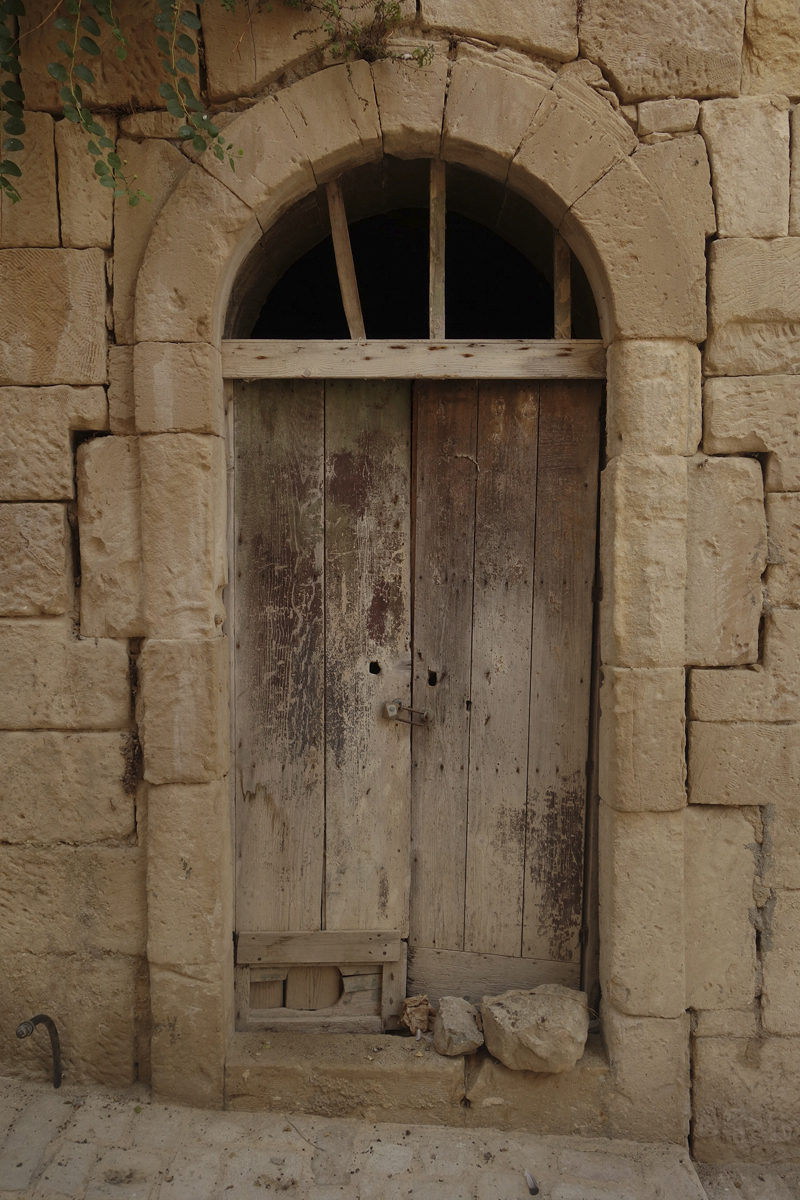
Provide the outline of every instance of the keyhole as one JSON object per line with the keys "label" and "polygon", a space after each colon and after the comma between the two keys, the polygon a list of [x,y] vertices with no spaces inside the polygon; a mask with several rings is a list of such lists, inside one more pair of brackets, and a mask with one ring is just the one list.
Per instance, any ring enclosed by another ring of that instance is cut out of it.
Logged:
{"label": "keyhole", "polygon": [[438,679],[437,672],[433,670],[429,670],[428,675],[428,684],[431,686],[436,686]]}
{"label": "keyhole", "polygon": [[380,664],[376,661],[372,661],[369,665],[369,672],[374,675],[381,674],[381,669]]}

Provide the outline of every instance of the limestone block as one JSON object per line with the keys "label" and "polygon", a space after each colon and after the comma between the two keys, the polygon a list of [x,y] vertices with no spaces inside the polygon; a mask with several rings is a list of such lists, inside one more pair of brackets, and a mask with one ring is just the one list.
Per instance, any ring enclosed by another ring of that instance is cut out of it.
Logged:
{"label": "limestone block", "polygon": [[711,243],[709,254],[709,338],[706,346],[705,371],[711,375],[800,374],[800,239],[789,237],[770,240],[726,238]]}
{"label": "limestone block", "polygon": [[795,98],[800,97],[800,14],[793,0],[748,0],[747,6],[742,66],[742,92],[746,94],[759,93],[780,93]]}
{"label": "limestone block", "polygon": [[[152,199],[132,208],[125,197],[116,198],[114,215],[114,285],[113,306],[115,337],[118,344],[131,344],[134,340],[134,311],[136,284],[148,241],[164,205],[181,179],[190,168],[190,163],[176,147],[163,140],[151,140],[141,143],[120,137],[117,147],[118,152],[127,162],[131,176],[136,176],[136,186],[147,192]],[[190,235],[185,227],[178,235],[182,240]]]}
{"label": "limestone block", "polygon": [[[224,300],[243,262],[261,236],[261,227],[251,210],[203,168],[193,165],[175,187],[169,202],[163,209],[146,249],[136,286],[135,341],[204,342],[217,343],[221,336],[226,304]],[[162,148],[169,144],[161,141],[147,143]]]}
{"label": "limestone block", "polygon": [[684,812],[686,960],[687,1007],[699,1009],[744,1009],[752,1002],[756,992],[756,955],[755,932],[749,916],[753,904],[754,862],[754,829],[746,815],[733,808],[693,805]]}
{"label": "limestone block", "polygon": [[[402,158],[435,157],[439,154],[448,70],[448,42],[436,42],[432,61],[421,68],[414,60],[381,60],[371,66],[380,116],[384,153]],[[410,53],[415,48],[413,43],[404,43],[394,45],[400,53]]]}
{"label": "limestone block", "polygon": [[152,1022],[152,1095],[160,1101],[178,1102],[204,1108],[223,1108],[225,1058],[229,1038],[232,1031],[232,956],[229,952],[222,963],[175,968],[153,965],[150,971]]}
{"label": "limestone block", "polygon": [[701,375],[701,356],[697,346],[685,341],[655,340],[650,341],[625,340],[612,343],[607,352],[609,402],[607,420],[607,452],[609,457],[624,454],[692,455],[696,452],[702,432]]}
{"label": "limestone block", "polygon": [[162,138],[178,142],[178,131],[183,119],[175,118],[165,112],[149,111],[130,114],[119,118],[119,129],[121,133],[131,138],[139,139]]}
{"label": "limestone block", "polygon": [[693,1037],[757,1037],[760,1020],[760,1001],[756,998],[747,1010],[732,1011],[723,1009],[719,1010],[698,1011],[694,1014]]}
{"label": "limestone block", "polygon": [[791,779],[792,792],[790,797],[765,810],[764,823],[764,854],[762,862],[762,878],[764,887],[800,889],[800,793],[797,788],[800,777],[797,746],[798,736],[798,726],[782,726],[778,728],[792,731],[791,736],[793,754]]}
{"label": "limestone block", "polygon": [[686,612],[686,662],[700,665],[723,666],[756,662],[759,654],[759,628],[762,606],[762,575],[766,566],[767,536],[761,468],[756,460],[740,458],[709,458],[699,454],[687,461],[688,498]]}
{"label": "limestone block", "polygon": [[723,237],[779,237],[788,234],[789,204],[789,122],[788,103],[784,98],[739,98],[706,101],[701,107],[700,129],[708,147],[713,173],[713,188],[719,235]]}
{"label": "limestone block", "polygon": [[71,598],[71,540],[65,505],[18,503],[0,505],[0,614],[8,616],[59,615],[65,613]]}
{"label": "limestone block", "polygon": [[134,360],[137,431],[142,433],[183,432],[224,434],[224,417],[221,357],[218,349],[206,343],[187,343],[141,342],[135,347]]}
{"label": "limestone block", "polygon": [[0,620],[0,705],[5,729],[126,729],[130,721],[129,665],[126,646],[120,641],[75,638],[71,622],[65,618]]}
{"label": "limestone block", "polygon": [[599,793],[607,805],[621,811],[662,811],[680,809],[686,804],[685,775],[685,673],[682,668],[638,669],[603,667],[600,697]]}
{"label": "limestone block", "polygon": [[686,1014],[670,1019],[629,1016],[617,1011],[605,997],[601,1010],[603,1037],[610,1062],[617,1104],[616,1125],[627,1138],[668,1141],[683,1144],[689,1129],[690,1105],[689,1020]]}
{"label": "limestone block", "polygon": [[690,680],[690,716],[703,721],[800,721],[800,609],[776,609],[766,615],[763,657],[763,663],[751,669],[720,671],[692,670]]}
{"label": "limestone block", "polygon": [[108,427],[107,403],[103,389],[94,387],[80,390],[68,387],[36,388],[0,388],[0,501],[66,500],[74,497],[74,471],[70,440],[70,430],[102,430]]}
{"label": "limestone block", "polygon": [[0,846],[0,905],[5,953],[103,953],[143,954],[145,945],[145,867],[143,851],[138,847],[78,846]]}
{"label": "limestone block", "polygon": [[790,207],[789,232],[790,236],[800,236],[800,109],[796,105],[790,115],[791,141]]}
{"label": "limestone block", "polygon": [[110,346],[108,368],[109,380],[108,393],[109,427],[112,433],[119,436],[133,435],[136,431],[134,382],[133,377],[133,346]]}
{"label": "limestone block", "polygon": [[649,98],[738,94],[740,80],[744,9],[741,0],[709,0],[701,5],[677,0],[584,0],[579,31],[581,53],[601,66],[625,103]]}
{"label": "limestone block", "polygon": [[800,406],[800,380],[791,375],[777,375],[766,378],[720,378],[707,380],[704,387],[704,432],[703,449],[710,454],[767,453],[765,487],[767,492],[800,491],[800,426],[797,419]]}
{"label": "limestone block", "polygon": [[225,444],[220,438],[191,434],[163,434],[141,439],[142,521],[142,542],[144,554],[145,616],[149,636],[172,638],[213,635],[223,623],[225,612],[221,593],[227,581]]}
{"label": "limestone block", "polygon": [[144,635],[139,441],[133,437],[108,437],[90,441],[79,447],[77,455],[77,482],[81,561],[80,611],[83,637],[117,638],[136,637]]}
{"label": "limestone block", "polygon": [[4,279],[0,297],[0,385],[101,384],[106,380],[106,277],[103,251],[99,249],[15,249],[0,251],[0,278]]}
{"label": "limestone block", "polygon": [[707,1162],[741,1160],[772,1162],[795,1158],[800,1134],[800,1038],[738,1038],[710,1037],[695,1041],[693,1080],[693,1154],[698,1160]]}
{"label": "limestone block", "polygon": [[531,109],[532,125],[509,169],[509,185],[524,194],[556,227],[569,208],[617,163],[629,155],[638,143],[630,127],[597,91],[577,77],[559,76],[550,92],[537,109]]}
{"label": "limestone block", "polygon": [[685,459],[675,456],[668,457],[621,455],[613,459],[603,472],[601,486],[601,567],[605,589],[601,606],[601,643],[604,663],[616,666],[682,666],[684,662],[684,592],[686,573],[687,484]]}
{"label": "limestone block", "polygon": [[603,997],[619,1011],[628,1015],[674,1018],[685,1011],[683,857],[682,812],[621,813],[601,802],[599,828],[600,909],[600,974]]}
{"label": "limestone block", "polygon": [[232,100],[259,92],[328,41],[317,14],[304,9],[275,4],[271,9],[243,8],[228,12],[218,5],[202,6],[200,11],[204,38],[209,95],[213,102]]}
{"label": "limestone block", "polygon": [[144,753],[145,777],[150,783],[201,783],[222,777],[229,770],[229,671],[227,638],[219,637],[203,640],[145,641],[139,661],[141,686],[139,696],[141,711],[139,723]]}
{"label": "limestone block", "polygon": [[576,9],[571,0],[549,0],[521,11],[515,0],[500,0],[494,3],[489,0],[422,0],[420,13],[423,27],[437,29],[507,45],[523,51],[542,55],[557,61],[568,61],[578,55]]}
{"label": "limestone block", "polygon": [[439,1001],[433,1028],[434,1046],[438,1053],[447,1056],[454,1056],[472,1054],[485,1042],[482,1030],[478,1023],[479,1015],[478,1009],[461,997],[442,996]]}
{"label": "limestone block", "polygon": [[699,102],[692,99],[671,99],[669,100],[647,101],[638,105],[637,129],[640,136],[645,136],[656,133],[673,133],[687,132],[695,129],[699,114]]}
{"label": "limestone block", "polygon": [[56,190],[56,169],[52,117],[46,114],[26,110],[25,117],[26,132],[23,139],[24,147],[22,151],[3,153],[3,158],[15,163],[22,172],[22,179],[16,182],[22,199],[14,205],[4,193],[0,193],[0,247],[57,247],[60,241],[59,230],[59,208]]}
{"label": "limestone block", "polygon": [[230,803],[230,788],[227,778],[206,784],[151,786],[148,790],[148,856],[147,879],[148,913],[148,959],[151,964],[200,964],[222,960],[230,951],[232,932],[232,910],[233,894]]}
{"label": "limestone block", "polygon": [[769,539],[769,553],[766,580],[766,598],[769,606],[781,606],[800,607],[800,493],[767,493],[766,508]]}
{"label": "limestone block", "polygon": [[117,733],[26,732],[0,732],[0,758],[4,765],[0,779],[0,822],[4,841],[12,843],[87,843],[128,838],[136,832],[134,798],[130,785],[125,785],[133,766],[133,750],[130,735]]}
{"label": "limestone block", "polygon": [[800,1034],[800,1009],[797,1004],[800,985],[800,892],[780,890],[762,934],[763,983],[761,1000],[763,1027],[767,1032],[783,1036]]}
{"label": "limestone block", "polygon": [[760,806],[771,804],[781,806],[797,801],[800,778],[800,726],[783,724],[739,723],[728,724],[692,721],[689,726],[689,804]]}
{"label": "limestone block", "polygon": [[277,99],[297,138],[301,140],[312,166],[318,183],[323,183],[338,176],[343,170],[365,162],[377,161],[382,155],[381,128],[370,68],[364,61],[358,61],[351,64],[335,66],[306,77],[277,94]]}
{"label": "limestone block", "polygon": [[65,1080],[70,1085],[96,1083],[119,1088],[136,1082],[136,1033],[134,1009],[138,959],[120,954],[65,955],[23,952],[3,955],[3,987],[0,991],[0,1053],[5,1073],[35,1079],[38,1084],[52,1076],[52,1062],[49,1038],[38,1035],[20,1043],[14,1034],[21,1017],[43,1012],[53,1016],[59,1031]]}
{"label": "limestone block", "polygon": [[[110,248],[112,244],[114,199],[113,189],[102,187],[94,170],[94,161],[87,149],[88,135],[83,127],[62,119],[56,126],[55,138],[58,161],[58,189],[62,242],[65,246],[80,248],[95,246]],[[102,119],[108,138],[116,140],[116,121],[103,114]]]}
{"label": "limestone block", "polygon": [[557,1073],[571,1070],[582,1055],[588,1033],[589,1017],[586,993],[555,984],[543,984],[529,991],[513,989],[495,997],[485,997],[481,1006],[484,1035],[488,1051],[510,1069]]}

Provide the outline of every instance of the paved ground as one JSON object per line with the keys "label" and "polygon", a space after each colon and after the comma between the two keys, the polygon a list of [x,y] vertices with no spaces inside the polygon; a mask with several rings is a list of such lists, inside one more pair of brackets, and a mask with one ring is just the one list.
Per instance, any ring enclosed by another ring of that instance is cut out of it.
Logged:
{"label": "paved ground", "polygon": [[[0,1079],[0,1200],[262,1200],[270,1194],[310,1200],[529,1200],[524,1170],[536,1176],[542,1200],[705,1200],[689,1156],[678,1149],[621,1142],[504,1134],[495,1130],[469,1131],[426,1126],[373,1125],[365,1122],[267,1114],[220,1113],[154,1104],[143,1087],[118,1094],[99,1088],[61,1088]],[[797,1194],[775,1174],[782,1191],[758,1190],[771,1185],[763,1168],[726,1169],[728,1175],[707,1175],[711,1200],[791,1200]]]}

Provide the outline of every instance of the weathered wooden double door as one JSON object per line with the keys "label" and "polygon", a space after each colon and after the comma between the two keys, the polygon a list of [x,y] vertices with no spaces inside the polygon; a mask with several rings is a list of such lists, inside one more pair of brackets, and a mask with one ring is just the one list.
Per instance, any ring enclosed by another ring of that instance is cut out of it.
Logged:
{"label": "weathered wooden double door", "polygon": [[[236,925],[239,931],[391,930],[409,943],[409,991],[471,995],[549,980],[578,985],[589,730],[599,437],[600,384],[572,381],[406,382],[293,380],[238,384],[235,396],[235,563]],[[399,699],[403,706],[393,720],[384,706]]]}

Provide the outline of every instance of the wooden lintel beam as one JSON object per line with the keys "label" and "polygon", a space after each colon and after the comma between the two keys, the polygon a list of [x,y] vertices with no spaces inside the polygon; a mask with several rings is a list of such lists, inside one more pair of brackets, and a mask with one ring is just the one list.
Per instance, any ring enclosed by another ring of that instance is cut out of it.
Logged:
{"label": "wooden lintel beam", "polygon": [[366,336],[354,264],[347,220],[340,182],[337,178],[326,185],[331,231],[343,304],[351,338],[363,340]]}
{"label": "wooden lintel beam", "polygon": [[553,277],[554,299],[554,339],[559,340],[571,340],[571,288],[570,265],[570,250],[568,244],[556,231],[554,235]]}
{"label": "wooden lintel beam", "polygon": [[376,963],[399,962],[403,951],[400,932],[369,931],[263,932],[240,932],[237,941],[237,965],[256,964],[325,964],[378,962]]}
{"label": "wooden lintel beam", "polygon": [[443,340],[445,336],[445,242],[446,220],[446,196],[445,163],[438,159],[431,160],[430,181],[429,258],[429,335],[432,340]]}

